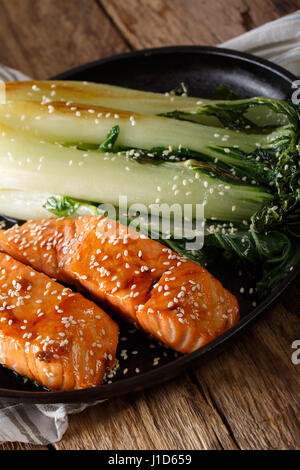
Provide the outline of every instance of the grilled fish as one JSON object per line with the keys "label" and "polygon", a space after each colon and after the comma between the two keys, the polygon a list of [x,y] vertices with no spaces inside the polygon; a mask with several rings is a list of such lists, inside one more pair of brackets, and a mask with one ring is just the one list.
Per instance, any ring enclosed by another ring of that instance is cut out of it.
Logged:
{"label": "grilled fish", "polygon": [[207,270],[170,250],[161,244],[118,223],[102,216],[87,216],[74,219],[63,218],[59,219],[51,218],[36,222],[29,222],[20,227],[16,226],[9,230],[0,232],[0,249],[49,276],[87,291],[104,306],[115,311],[170,347],[182,353],[189,353],[211,341],[233,326],[239,320],[239,306],[236,298],[221,285]]}
{"label": "grilled fish", "polygon": [[115,354],[118,341],[118,327],[108,315],[96,305],[82,296],[59,284],[44,274],[38,272],[7,255],[0,253],[0,363],[6,367],[11,369],[52,390],[64,391],[94,387],[101,383],[106,373],[112,369],[116,364]]}

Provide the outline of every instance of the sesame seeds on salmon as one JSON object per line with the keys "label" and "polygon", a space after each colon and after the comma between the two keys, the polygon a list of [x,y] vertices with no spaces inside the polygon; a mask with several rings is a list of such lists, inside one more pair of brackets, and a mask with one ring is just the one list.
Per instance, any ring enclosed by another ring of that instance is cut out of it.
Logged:
{"label": "sesame seeds on salmon", "polygon": [[0,232],[0,249],[50,276],[90,293],[103,307],[112,310],[175,350],[184,353],[190,353],[211,341],[233,326],[239,320],[239,306],[236,298],[228,291],[205,269],[161,244],[118,223],[102,216],[87,216],[74,219],[63,218],[59,219],[52,218],[39,221],[29,222],[20,227],[16,226],[9,230]]}
{"label": "sesame seeds on salmon", "polygon": [[116,364],[116,351],[118,340],[118,326],[103,310],[91,301],[61,285],[44,274],[38,272],[7,255],[0,252],[0,363],[5,366],[49,389],[63,391],[88,388],[100,385],[106,373],[113,369]]}

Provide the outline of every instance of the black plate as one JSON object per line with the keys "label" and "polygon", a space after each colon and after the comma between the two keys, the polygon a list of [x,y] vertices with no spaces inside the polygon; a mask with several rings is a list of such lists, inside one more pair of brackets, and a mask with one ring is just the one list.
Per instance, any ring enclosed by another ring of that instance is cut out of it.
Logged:
{"label": "black plate", "polygon": [[[246,54],[212,47],[182,46],[148,50],[120,55],[91,63],[59,75],[56,79],[82,80],[114,84],[143,90],[165,92],[175,88],[182,81],[187,82],[192,95],[202,97],[210,97],[220,84],[225,84],[243,97],[262,95],[282,99],[290,98],[292,91],[291,83],[297,78],[283,69],[265,60]],[[0,367],[0,397],[21,402],[49,403],[62,402],[87,402],[104,399],[141,389],[163,382],[192,367],[197,367],[202,359],[239,332],[254,319],[272,305],[300,272],[300,263],[289,275],[275,292],[254,308],[252,304],[255,299],[250,295],[240,295],[241,284],[248,293],[251,282],[228,269],[213,267],[209,269],[218,279],[238,297],[241,309],[241,320],[235,327],[211,343],[190,355],[182,356],[162,346],[142,333],[125,324],[121,325],[120,343],[118,354],[120,361],[120,369],[111,384],[107,383],[98,388],[71,392],[48,392],[30,382],[24,383],[23,379],[5,368]]]}

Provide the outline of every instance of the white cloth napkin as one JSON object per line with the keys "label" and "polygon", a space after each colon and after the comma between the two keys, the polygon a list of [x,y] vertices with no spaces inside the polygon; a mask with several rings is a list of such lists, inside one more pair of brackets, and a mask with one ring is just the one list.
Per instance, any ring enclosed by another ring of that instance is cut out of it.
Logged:
{"label": "white cloth napkin", "polygon": [[45,445],[57,442],[61,440],[68,427],[68,415],[82,412],[89,406],[85,404],[71,405],[62,404],[54,405],[25,405],[18,403],[7,403],[0,400],[0,442],[17,442],[28,443],[38,445]]}
{"label": "white cloth napkin", "polygon": [[23,81],[30,80],[30,77],[29,77],[21,72],[13,69],[9,67],[2,65],[0,65],[0,80],[5,81]]}
{"label": "white cloth napkin", "polygon": [[267,59],[287,69],[298,77],[300,77],[300,10],[272,22],[267,23],[240,36],[232,39],[220,45],[222,47],[247,52]]}
{"label": "white cloth napkin", "polygon": [[[74,405],[38,405],[6,404],[0,401],[0,442],[14,441],[44,445],[57,442],[61,440],[68,427],[68,415],[81,412],[88,406],[84,404]],[[223,47],[248,52],[268,59],[287,69],[300,78],[300,10],[294,13],[264,25],[219,45]],[[4,66],[0,66],[0,80],[26,80],[30,78],[20,72],[16,71]]]}

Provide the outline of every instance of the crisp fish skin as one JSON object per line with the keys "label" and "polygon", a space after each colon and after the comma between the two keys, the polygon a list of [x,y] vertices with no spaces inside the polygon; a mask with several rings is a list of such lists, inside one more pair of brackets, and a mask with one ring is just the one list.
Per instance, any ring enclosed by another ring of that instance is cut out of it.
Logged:
{"label": "crisp fish skin", "polygon": [[52,390],[67,391],[94,387],[100,385],[106,373],[116,365],[116,350],[118,342],[118,326],[103,310],[91,301],[63,286],[41,273],[0,252],[0,364]]}
{"label": "crisp fish skin", "polygon": [[237,323],[239,319],[239,306],[236,298],[216,279],[205,269],[170,250],[158,242],[150,239],[110,219],[100,216],[88,216],[75,219],[63,218],[57,219],[53,218],[26,223],[20,227],[16,226],[9,230],[0,232],[0,249],[50,276],[88,292],[106,308],[116,311],[119,315],[135,324],[170,347],[182,353],[189,353],[199,348],[216,338]]}

